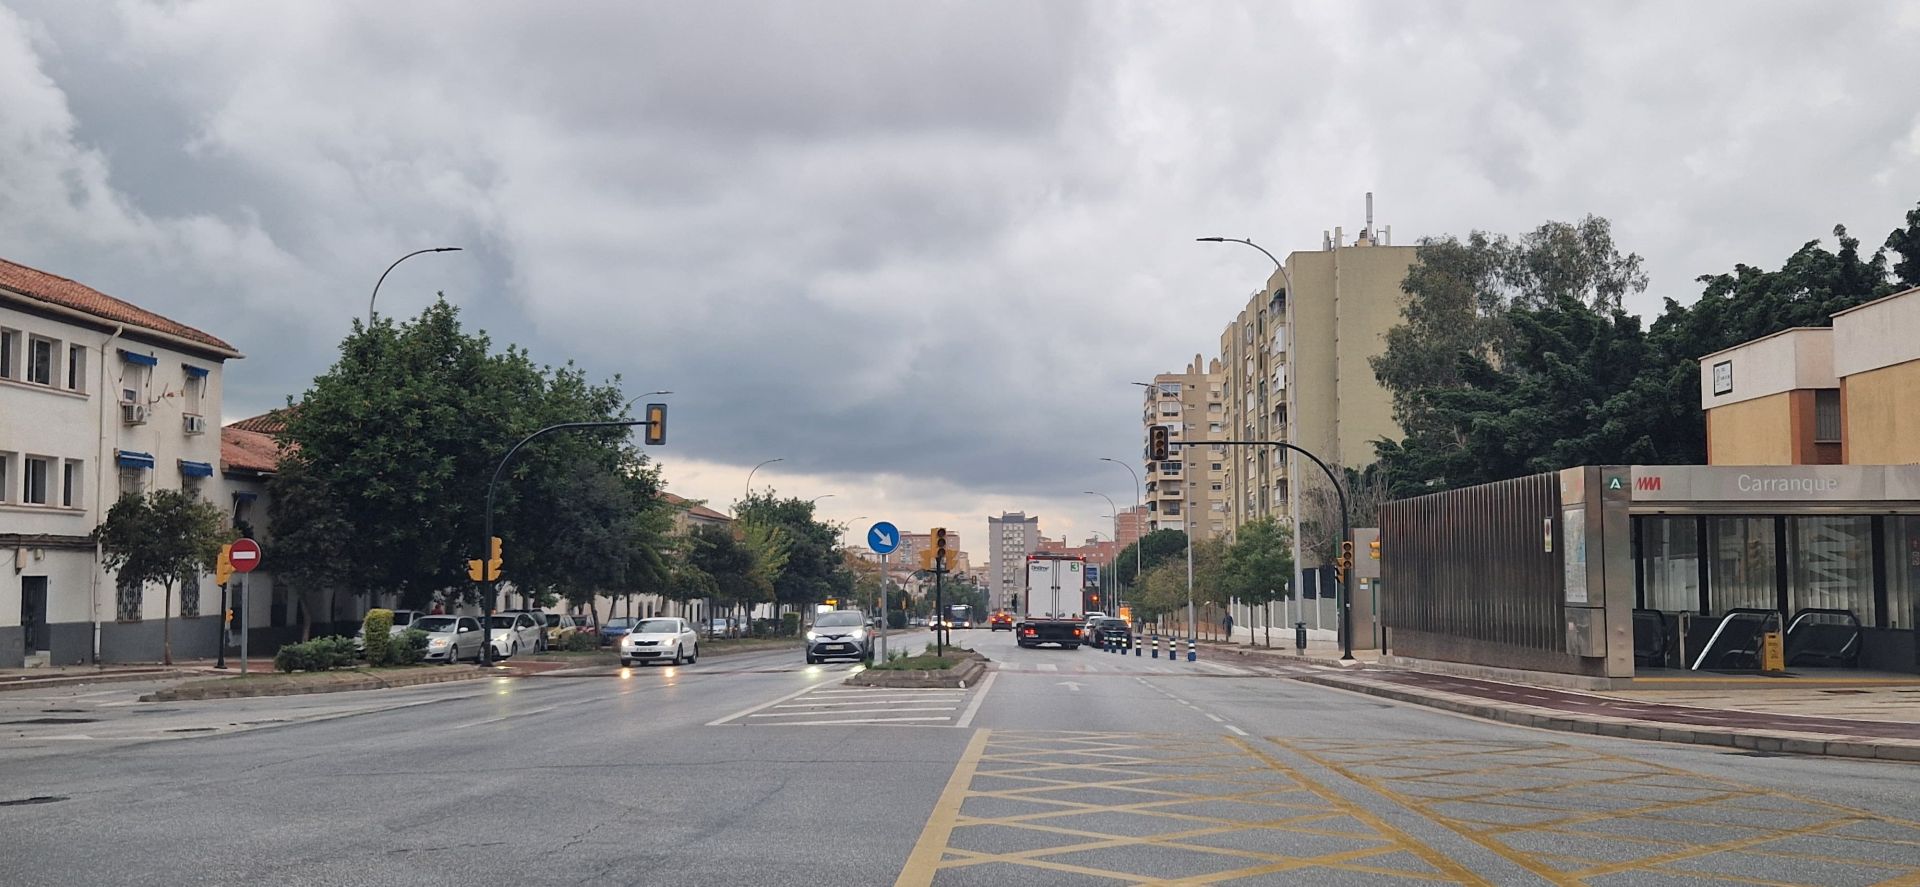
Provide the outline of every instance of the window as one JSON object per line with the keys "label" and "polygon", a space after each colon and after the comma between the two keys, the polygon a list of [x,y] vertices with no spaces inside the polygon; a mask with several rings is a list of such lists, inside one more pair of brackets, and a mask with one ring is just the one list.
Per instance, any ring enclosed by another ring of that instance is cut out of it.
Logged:
{"label": "window", "polygon": [[185,378],[183,392],[184,405],[183,412],[192,415],[201,415],[202,396],[206,383],[205,377],[191,372]]}
{"label": "window", "polygon": [[22,501],[27,504],[44,505],[48,503],[48,485],[53,460],[49,458],[29,456],[24,461],[24,485]]}
{"label": "window", "polygon": [[1836,389],[1820,389],[1815,391],[1815,422],[1814,439],[1816,443],[1840,443],[1842,436],[1842,419],[1840,405],[1840,392]]}
{"label": "window", "polygon": [[1643,607],[1669,613],[1698,611],[1699,607],[1699,544],[1696,517],[1649,517],[1639,518],[1642,568],[1644,579]]}
{"label": "window", "polygon": [[83,497],[82,483],[84,479],[83,462],[79,460],[65,460],[62,465],[61,506],[69,508],[82,507]]}
{"label": "window", "polygon": [[1920,516],[1890,516],[1885,519],[1885,536],[1883,549],[1886,558],[1887,592],[1887,612],[1881,615],[1884,628],[1909,629],[1920,623],[1915,621],[1915,605],[1920,602]]}
{"label": "window", "polygon": [[87,350],[85,346],[70,344],[67,349],[67,367],[65,383],[65,388],[70,391],[79,392],[85,392],[85,380],[86,372],[85,367]]}
{"label": "window", "polygon": [[121,466],[119,473],[120,497],[141,495],[144,491],[144,468]]}
{"label": "window", "polygon": [[1164,504],[1162,513],[1168,516],[1177,516],[1181,514],[1181,503],[1177,501],[1169,501]]}
{"label": "window", "polygon": [[1210,470],[1215,471],[1219,471],[1223,470],[1223,463],[1219,462],[1212,462],[1210,465]]}
{"label": "window", "polygon": [[1210,490],[1214,492],[1219,492],[1224,489],[1224,485],[1218,482],[1210,484]]}
{"label": "window", "polygon": [[30,336],[26,358],[27,362],[25,380],[31,383],[51,386],[54,378],[54,362],[55,344],[53,340]]}
{"label": "window", "polygon": [[0,503],[7,503],[13,501],[11,484],[13,475],[11,470],[14,453],[0,452]]}
{"label": "window", "polygon": [[1871,518],[1867,516],[1841,516],[1825,517],[1797,516],[1789,518],[1789,613],[1808,607],[1851,610],[1865,625],[1874,625],[1871,555]]}
{"label": "window", "polygon": [[17,372],[16,361],[19,349],[19,331],[11,329],[0,329],[0,378],[17,378]]}
{"label": "window", "polygon": [[1709,519],[1710,573],[1709,604],[1714,611],[1722,612],[1735,607],[1773,609],[1777,608],[1774,518],[1714,517]]}

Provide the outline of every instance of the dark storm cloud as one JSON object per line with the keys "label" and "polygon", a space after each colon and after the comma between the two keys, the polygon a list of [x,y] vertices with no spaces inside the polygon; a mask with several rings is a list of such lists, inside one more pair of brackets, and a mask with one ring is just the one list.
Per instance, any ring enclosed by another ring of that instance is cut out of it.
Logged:
{"label": "dark storm cloud", "polygon": [[382,288],[383,313],[410,316],[442,289],[476,328],[644,389],[673,388],[675,454],[724,503],[755,461],[786,457],[772,477],[887,498],[897,514],[1023,507],[1083,527],[1104,525],[1082,488],[1120,493],[1133,482],[1097,457],[1138,454],[1139,394],[1128,384],[1215,350],[1220,329],[1269,272],[1259,255],[1192,244],[1198,234],[1250,235],[1276,251],[1317,248],[1324,228],[1359,229],[1362,192],[1374,190],[1398,241],[1477,228],[1512,232],[1592,211],[1613,217],[1621,242],[1647,256],[1657,296],[1693,297],[1693,275],[1777,259],[1838,221],[1875,233],[1920,197],[1920,116],[1904,86],[1920,15],[1913,4],[1418,5],[1383,8],[1345,4],[777,3],[0,3],[0,241],[9,257],[65,273],[231,339],[251,355],[227,375],[230,416],[275,406],[323,368],[382,267],[408,249],[450,243],[468,252],[414,259]]}

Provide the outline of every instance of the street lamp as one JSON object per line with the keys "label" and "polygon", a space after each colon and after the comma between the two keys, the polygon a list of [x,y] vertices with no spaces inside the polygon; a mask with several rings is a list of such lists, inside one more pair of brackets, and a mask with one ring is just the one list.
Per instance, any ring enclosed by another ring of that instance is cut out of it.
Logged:
{"label": "street lamp", "polygon": [[831,493],[811,498],[809,501],[811,503],[816,503],[822,499],[832,497],[836,494]]}
{"label": "street lamp", "polygon": [[[1192,525],[1191,527],[1192,510],[1186,496],[1186,485],[1189,473],[1185,471],[1186,457],[1186,448],[1183,442],[1181,458],[1182,466],[1181,479],[1182,531],[1186,541],[1187,587],[1187,628],[1189,636],[1189,661],[1193,658],[1193,651],[1197,642],[1197,628],[1193,595],[1194,575]],[[1158,387],[1152,383],[1134,381],[1131,384],[1152,390]]]}
{"label": "street lamp", "polygon": [[[1111,497],[1105,494],[1093,491],[1083,491],[1084,494],[1098,496],[1108,501],[1112,512],[1114,530],[1110,538],[1117,543],[1119,530],[1118,523],[1118,509]],[[1120,608],[1117,596],[1118,584],[1115,576],[1114,590],[1116,599],[1112,602],[1114,614],[1118,614]],[[1112,569],[1111,562],[1108,569]]]}
{"label": "street lamp", "polygon": [[397,265],[409,258],[425,253],[433,253],[457,251],[463,251],[458,247],[440,247],[417,250],[409,253],[396,260],[385,270],[377,281],[369,301],[368,327],[372,326],[375,316],[374,306],[379,289],[385,278]]}
{"label": "street lamp", "polygon": [[753,475],[762,467],[778,462],[784,461],[784,457],[780,457],[763,461],[750,470],[747,480],[746,487],[746,497],[751,498],[751,483]]}
{"label": "street lamp", "polygon": [[[1136,471],[1127,463],[1107,457],[1100,457],[1101,461],[1114,463],[1128,470],[1135,481],[1136,487],[1136,517],[1144,521],[1144,512],[1142,498],[1142,489],[1140,479]],[[1136,554],[1136,582],[1140,581],[1144,532],[1134,543]],[[1116,592],[1118,587],[1116,583]]]}

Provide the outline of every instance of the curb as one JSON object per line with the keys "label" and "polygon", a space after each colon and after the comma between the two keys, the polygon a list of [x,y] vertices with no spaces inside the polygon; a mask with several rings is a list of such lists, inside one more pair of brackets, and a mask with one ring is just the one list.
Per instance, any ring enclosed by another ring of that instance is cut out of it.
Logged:
{"label": "curb", "polygon": [[1291,676],[1295,680],[1438,709],[1487,720],[1535,728],[1609,737],[1682,743],[1776,753],[1831,756],[1888,761],[1920,762],[1920,744],[1898,744],[1866,738],[1836,739],[1828,735],[1780,731],[1718,730],[1625,718],[1598,718],[1557,709],[1529,706],[1506,706],[1457,694],[1416,691],[1343,675],[1302,674]]}
{"label": "curb", "polygon": [[396,688],[497,677],[501,675],[475,668],[467,671],[436,669],[427,673],[386,678],[364,675],[355,680],[297,685],[234,687],[215,686],[170,688],[143,695],[140,702],[164,702],[305,695],[375,689]]}
{"label": "curb", "polygon": [[127,682],[150,680],[160,680],[190,675],[195,673],[176,669],[157,669],[152,671],[130,672],[110,672],[94,675],[77,675],[41,678],[20,678],[0,681],[0,692],[74,686],[88,684]]}

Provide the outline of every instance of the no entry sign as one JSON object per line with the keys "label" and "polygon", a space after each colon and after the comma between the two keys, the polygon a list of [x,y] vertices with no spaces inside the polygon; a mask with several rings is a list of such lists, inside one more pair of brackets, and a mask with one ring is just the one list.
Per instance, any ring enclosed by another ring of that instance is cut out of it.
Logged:
{"label": "no entry sign", "polygon": [[232,545],[229,558],[232,567],[236,572],[247,573],[258,567],[261,559],[261,548],[255,540],[243,538],[235,541]]}

